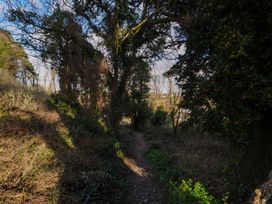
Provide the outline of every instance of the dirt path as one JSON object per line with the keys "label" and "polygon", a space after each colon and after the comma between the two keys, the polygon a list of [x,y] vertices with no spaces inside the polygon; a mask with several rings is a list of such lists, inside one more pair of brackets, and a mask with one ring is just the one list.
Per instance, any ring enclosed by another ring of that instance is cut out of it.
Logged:
{"label": "dirt path", "polygon": [[148,147],[148,145],[145,139],[143,134],[139,133],[132,133],[126,138],[129,143],[128,145],[129,149],[129,156],[125,155],[123,161],[126,165],[131,171],[127,179],[128,185],[129,185],[125,203],[134,204],[142,204],[146,203],[151,204],[160,204],[165,203],[164,198],[164,194],[163,189],[161,185],[158,181],[158,176],[157,178],[156,173],[147,160],[144,154]]}

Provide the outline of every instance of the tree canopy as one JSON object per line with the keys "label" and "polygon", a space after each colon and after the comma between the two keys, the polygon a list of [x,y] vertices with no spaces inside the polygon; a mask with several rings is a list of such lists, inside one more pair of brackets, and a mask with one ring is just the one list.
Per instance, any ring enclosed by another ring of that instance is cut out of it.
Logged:
{"label": "tree canopy", "polygon": [[271,18],[269,13],[272,5],[270,2],[237,1],[235,2],[231,1],[201,1],[198,7],[195,7],[191,12],[195,14],[191,27],[185,30],[188,34],[185,53],[171,69],[171,71],[177,78],[183,93],[184,99],[183,106],[192,110],[191,121],[197,126],[232,136],[235,141],[243,143],[251,125],[255,122],[264,120],[271,114],[272,94],[271,89],[272,85],[271,62],[272,53],[270,49],[271,37],[269,29],[271,28]]}

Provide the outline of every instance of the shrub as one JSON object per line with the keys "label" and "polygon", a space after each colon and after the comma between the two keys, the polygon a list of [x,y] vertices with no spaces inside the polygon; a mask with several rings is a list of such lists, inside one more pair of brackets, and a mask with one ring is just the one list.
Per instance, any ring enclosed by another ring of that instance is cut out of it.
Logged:
{"label": "shrub", "polygon": [[158,106],[160,107],[157,107],[154,113],[151,121],[154,126],[164,125],[166,122],[167,116],[167,112],[165,111],[164,110],[162,106]]}
{"label": "shrub", "polygon": [[93,135],[101,134],[102,132],[99,123],[96,118],[89,114],[88,110],[84,109],[77,101],[70,101],[58,94],[52,94],[47,101],[47,105],[52,109],[57,111],[60,115],[63,120],[64,122],[65,120],[66,125],[70,126],[71,131],[73,134],[82,136]]}
{"label": "shrub", "polygon": [[73,119],[75,119],[77,113],[79,108],[79,105],[66,100],[62,97],[61,96],[56,94],[52,94],[47,101],[50,108],[54,108],[58,110],[61,114],[65,114],[66,117]]}
{"label": "shrub", "polygon": [[213,196],[208,193],[203,185],[199,182],[197,182],[193,183],[191,179],[187,179],[187,180],[182,179],[180,184],[177,182],[170,182],[169,185],[170,203],[177,204],[181,204],[179,203],[186,204],[195,204],[193,203],[205,204],[218,203]]}

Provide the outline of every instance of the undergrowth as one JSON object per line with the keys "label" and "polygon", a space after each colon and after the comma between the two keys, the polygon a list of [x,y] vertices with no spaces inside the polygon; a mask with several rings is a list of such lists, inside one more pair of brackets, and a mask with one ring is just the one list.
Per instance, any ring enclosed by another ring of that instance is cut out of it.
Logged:
{"label": "undergrowth", "polygon": [[190,179],[183,178],[181,170],[174,167],[170,157],[167,152],[163,150],[157,145],[153,145],[146,153],[148,159],[151,163],[158,171],[161,179],[166,185],[168,189],[169,198],[169,203],[174,204],[215,204],[220,202],[207,191],[205,187],[199,182],[194,182]]}

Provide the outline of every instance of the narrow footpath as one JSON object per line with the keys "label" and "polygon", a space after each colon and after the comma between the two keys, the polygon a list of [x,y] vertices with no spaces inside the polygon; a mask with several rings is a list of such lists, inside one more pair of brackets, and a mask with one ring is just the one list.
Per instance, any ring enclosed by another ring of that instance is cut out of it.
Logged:
{"label": "narrow footpath", "polygon": [[146,158],[144,154],[148,148],[147,142],[143,134],[137,132],[133,132],[124,139],[127,143],[128,155],[124,155],[123,160],[124,164],[131,170],[127,178],[128,186],[128,191],[125,203],[134,204],[161,204],[165,203],[165,196],[164,189],[160,183],[156,172]]}

